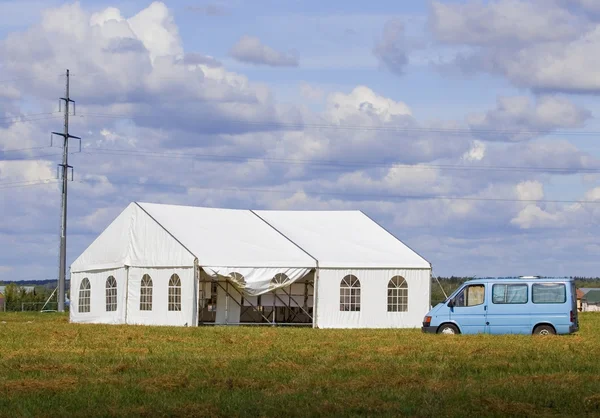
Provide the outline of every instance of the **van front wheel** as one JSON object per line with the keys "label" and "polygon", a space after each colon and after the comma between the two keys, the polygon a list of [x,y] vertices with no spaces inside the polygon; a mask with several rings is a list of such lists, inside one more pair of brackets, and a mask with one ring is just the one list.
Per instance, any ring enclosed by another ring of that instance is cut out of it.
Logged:
{"label": "van front wheel", "polygon": [[451,324],[443,324],[438,328],[437,333],[440,334],[448,334],[453,335],[458,334],[460,333],[458,329],[455,325]]}
{"label": "van front wheel", "polygon": [[539,325],[534,328],[533,334],[536,335],[543,335],[541,336],[548,335],[555,335],[556,333],[555,329],[551,326],[549,325]]}

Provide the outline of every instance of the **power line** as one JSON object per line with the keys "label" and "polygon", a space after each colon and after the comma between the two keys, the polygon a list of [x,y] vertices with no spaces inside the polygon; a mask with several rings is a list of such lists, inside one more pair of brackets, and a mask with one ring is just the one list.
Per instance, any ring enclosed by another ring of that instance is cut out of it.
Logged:
{"label": "power line", "polygon": [[49,115],[55,114],[58,112],[45,112],[41,113],[25,114],[16,116],[4,117],[0,118],[0,120],[4,120],[13,119],[20,120],[18,119],[25,118],[34,116]]}
{"label": "power line", "polygon": [[81,152],[85,154],[90,155],[104,154],[120,156],[133,155],[152,158],[167,158],[200,159],[212,161],[247,162],[265,162],[277,164],[321,166],[327,166],[345,168],[360,168],[364,167],[381,168],[391,167],[409,169],[452,170],[498,171],[554,172],[559,173],[582,173],[587,174],[600,173],[600,168],[572,168],[550,167],[504,166],[463,165],[441,164],[415,164],[383,163],[368,161],[345,161],[296,159],[267,157],[248,157],[236,155],[226,155],[191,153],[182,153],[141,150],[134,150],[92,147],[87,147],[86,150],[91,150],[95,152]]}
{"label": "power line", "polygon": [[[25,161],[41,159],[48,157],[57,156],[62,155],[62,153],[49,153],[51,154],[34,155],[25,157],[8,159],[4,158],[5,159],[0,159],[0,161]],[[70,153],[68,154],[72,154],[74,153]]]}
{"label": "power line", "polygon": [[47,146],[39,146],[37,147],[33,147],[16,149],[0,150],[0,152],[4,153],[13,152],[21,152],[34,150],[48,148]]}
{"label": "power line", "polygon": [[[421,133],[466,134],[478,134],[523,135],[553,135],[586,136],[595,136],[600,135],[600,131],[575,131],[553,130],[512,130],[465,128],[446,128],[420,127],[375,125],[371,126],[367,125],[342,125],[322,123],[308,123],[300,122],[296,123],[288,122],[262,121],[248,121],[227,119],[227,124],[232,125],[245,125],[259,127],[281,128],[293,130],[316,129],[349,130],[374,131],[416,133]],[[102,118],[125,119],[143,119],[150,118],[155,119],[156,115],[125,115],[93,113],[81,113],[77,114],[82,117],[88,116]]]}
{"label": "power line", "polygon": [[[52,78],[52,76],[48,75],[44,76],[39,76],[27,77],[9,79],[1,80],[0,79],[0,83],[9,83],[18,81],[22,81],[38,79],[47,79]],[[55,76],[54,77],[59,77],[63,75],[61,74]]]}
{"label": "power line", "polygon": [[[293,190],[266,189],[256,188],[211,187],[197,186],[183,186],[178,184],[160,183],[154,183],[138,181],[134,182],[110,182],[114,185],[132,185],[150,187],[175,187],[188,189],[189,188],[213,191],[226,191],[256,193],[291,194],[302,193],[308,195],[350,197],[381,201],[398,200],[450,200],[473,201],[496,202],[546,203],[600,204],[600,200],[596,201],[592,200],[577,200],[523,199],[501,198],[491,198],[468,196],[421,195],[400,195],[386,194],[388,195],[333,192],[319,191]],[[81,183],[93,183],[92,181],[86,180],[77,180]]]}
{"label": "power line", "polygon": [[55,179],[43,179],[41,180],[32,181],[26,182],[4,183],[0,183],[0,189],[22,188],[26,187],[43,185],[50,184],[56,184],[59,182]]}
{"label": "power line", "polygon": [[16,119],[9,122],[10,124],[15,125],[13,124],[24,123],[35,122],[40,121],[53,119],[57,118],[61,118],[63,116],[57,115],[55,116],[38,117],[31,119]]}

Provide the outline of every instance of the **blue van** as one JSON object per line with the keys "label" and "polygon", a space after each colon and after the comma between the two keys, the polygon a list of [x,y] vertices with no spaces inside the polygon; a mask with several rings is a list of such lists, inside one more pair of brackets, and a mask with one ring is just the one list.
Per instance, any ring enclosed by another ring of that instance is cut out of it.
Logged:
{"label": "blue van", "polygon": [[535,276],[522,276],[511,278],[499,278],[479,279],[467,281],[442,303],[434,307],[425,317],[422,328],[423,332],[447,334],[475,334],[479,333],[496,334],[531,334],[542,335],[565,334],[576,332],[579,328],[577,314],[575,282],[568,278],[542,278]]}

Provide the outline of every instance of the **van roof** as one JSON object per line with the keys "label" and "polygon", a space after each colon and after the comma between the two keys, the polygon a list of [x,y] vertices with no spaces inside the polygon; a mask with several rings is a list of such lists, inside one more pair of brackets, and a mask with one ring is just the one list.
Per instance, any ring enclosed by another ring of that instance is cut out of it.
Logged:
{"label": "van roof", "polygon": [[509,280],[513,281],[536,282],[540,281],[547,282],[560,282],[573,281],[573,278],[567,277],[555,277],[533,276],[511,276],[507,277],[489,277],[472,279],[467,281],[467,283],[476,283],[499,282]]}

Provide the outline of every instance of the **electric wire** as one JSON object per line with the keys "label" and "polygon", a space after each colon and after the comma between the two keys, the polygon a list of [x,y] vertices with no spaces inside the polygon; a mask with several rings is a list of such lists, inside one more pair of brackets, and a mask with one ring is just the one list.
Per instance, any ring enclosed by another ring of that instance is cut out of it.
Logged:
{"label": "electric wire", "polygon": [[87,155],[96,155],[103,154],[119,156],[127,156],[132,155],[151,158],[168,158],[195,159],[208,161],[243,162],[263,162],[276,164],[320,166],[346,168],[390,168],[415,169],[444,170],[503,171],[547,172],[558,173],[582,173],[587,174],[600,173],[600,168],[537,167],[517,166],[495,166],[444,164],[416,164],[384,163],[369,161],[350,161],[318,160],[264,157],[248,157],[237,155],[225,155],[196,153],[168,152],[132,149],[124,149],[93,147],[84,147],[81,153]]}
{"label": "electric wire", "polygon": [[[235,187],[213,187],[164,183],[158,183],[143,181],[115,181],[109,180],[112,185],[116,185],[154,187],[167,187],[183,189],[195,189],[219,192],[223,191],[257,193],[288,194],[293,195],[299,193],[307,195],[344,197],[375,201],[410,200],[449,200],[470,201],[493,202],[549,203],[582,204],[600,204],[600,200],[578,200],[556,199],[525,199],[503,198],[492,198],[472,196],[419,195],[379,194],[346,193],[342,192],[317,191],[300,189],[296,190],[265,189],[259,188]],[[75,180],[81,183],[93,184],[97,182],[89,179]],[[87,173],[86,176],[106,176],[104,175]]]}
{"label": "electric wire", "polygon": [[[262,121],[250,121],[227,119],[226,123],[230,125],[244,125],[269,128],[278,128],[294,130],[315,129],[349,130],[370,131],[396,132],[413,133],[429,133],[452,134],[466,135],[467,134],[486,134],[491,135],[495,134],[506,135],[554,135],[577,136],[596,136],[600,135],[600,131],[581,131],[549,130],[512,130],[469,128],[445,128],[380,125],[355,125],[320,123],[308,123],[300,122],[296,123],[288,122]],[[155,119],[156,115],[131,115],[107,114],[84,112],[79,112],[77,116],[84,117],[89,117],[123,119],[131,120],[136,119],[145,119],[150,118]]]}

